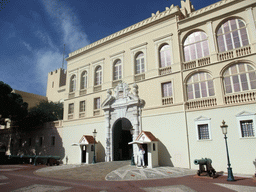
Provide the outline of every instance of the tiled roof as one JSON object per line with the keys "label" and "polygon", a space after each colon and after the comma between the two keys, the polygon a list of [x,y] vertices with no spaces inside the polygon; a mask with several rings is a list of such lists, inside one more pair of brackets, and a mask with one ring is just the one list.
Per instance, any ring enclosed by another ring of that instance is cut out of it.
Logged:
{"label": "tiled roof", "polygon": [[146,131],[142,131],[139,135],[136,140],[139,138],[140,138],[140,137],[143,133],[150,139],[148,140],[155,141],[160,141],[150,132]]}
{"label": "tiled roof", "polygon": [[[86,139],[89,144],[94,144],[94,140],[93,136],[86,135],[82,135],[84,136],[80,139],[79,143],[81,143],[84,137]],[[95,139],[95,144],[97,144],[97,142]]]}

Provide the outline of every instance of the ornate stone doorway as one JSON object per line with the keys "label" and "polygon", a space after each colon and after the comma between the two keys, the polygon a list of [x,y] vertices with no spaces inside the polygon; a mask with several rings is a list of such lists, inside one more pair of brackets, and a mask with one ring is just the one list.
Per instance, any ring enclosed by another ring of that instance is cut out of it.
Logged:
{"label": "ornate stone doorway", "polygon": [[[105,161],[109,161],[129,159],[132,155],[133,151],[135,156],[136,156],[138,150],[137,145],[130,146],[127,144],[137,138],[139,134],[142,130],[141,125],[141,109],[143,105],[143,101],[139,98],[138,93],[138,86],[134,83],[132,91],[126,83],[119,83],[117,87],[114,90],[114,95],[109,89],[107,92],[108,94],[106,100],[102,104],[102,109],[104,110],[105,116],[106,143],[105,151],[106,153],[105,157]],[[132,127],[135,131],[132,137],[129,131]],[[136,157],[135,160],[136,163]]]}
{"label": "ornate stone doorway", "polygon": [[131,159],[133,152],[132,145],[128,145],[128,143],[132,141],[132,136],[130,132],[131,127],[132,127],[131,123],[128,119],[124,118],[120,118],[122,119],[118,119],[114,124],[113,129],[113,145],[114,157],[114,161],[123,160],[127,160]]}

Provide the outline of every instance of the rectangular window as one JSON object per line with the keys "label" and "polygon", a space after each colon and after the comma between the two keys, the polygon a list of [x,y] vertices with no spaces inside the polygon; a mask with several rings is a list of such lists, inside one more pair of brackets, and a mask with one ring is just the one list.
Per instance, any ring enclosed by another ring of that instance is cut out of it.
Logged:
{"label": "rectangular window", "polygon": [[52,136],[51,139],[51,146],[55,146],[55,136]]}
{"label": "rectangular window", "polygon": [[241,133],[242,137],[254,137],[253,122],[253,120],[247,120],[245,121],[240,121]]}
{"label": "rectangular window", "polygon": [[80,101],[80,112],[85,112],[85,101]]}
{"label": "rectangular window", "polygon": [[94,101],[94,108],[95,110],[100,109],[100,98],[98,97],[99,98],[95,98]]}
{"label": "rectangular window", "polygon": [[69,104],[68,114],[73,114],[74,112],[74,103],[70,103],[72,104]]}
{"label": "rectangular window", "polygon": [[163,83],[162,86],[162,97],[171,97],[172,95],[172,83],[170,82],[166,83]]}
{"label": "rectangular window", "polygon": [[199,140],[208,139],[209,139],[209,133],[208,124],[202,124],[200,125],[199,123],[198,128],[198,136]]}

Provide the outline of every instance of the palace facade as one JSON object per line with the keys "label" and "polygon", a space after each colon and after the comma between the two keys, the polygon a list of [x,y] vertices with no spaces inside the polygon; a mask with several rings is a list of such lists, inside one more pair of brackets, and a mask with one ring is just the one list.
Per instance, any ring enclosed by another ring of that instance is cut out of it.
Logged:
{"label": "palace facade", "polygon": [[[163,166],[171,166],[198,169],[198,165],[194,165],[194,160],[207,157],[212,159],[212,165],[218,171],[226,172],[227,164],[227,158],[225,142],[220,126],[224,120],[228,126],[228,143],[231,165],[234,173],[254,174],[255,170],[253,162],[256,157],[255,147],[256,143],[256,73],[256,0],[222,0],[199,10],[194,10],[190,0],[181,1],[181,7],[177,6],[166,7],[165,11],[152,13],[151,17],[97,41],[69,54],[67,60],[67,70],[59,69],[48,74],[47,98],[51,101],[64,101],[64,117],[63,121],[52,123],[59,135],[60,141],[56,139],[55,143],[61,143],[63,163],[79,164],[85,161],[85,151],[90,149],[83,146],[81,139],[92,134],[96,130],[97,149],[96,153],[97,161],[112,161],[129,159],[134,155],[136,164],[138,148],[136,144],[127,145],[133,141],[144,131],[148,133],[158,142],[157,149],[146,148],[148,153],[154,150],[158,150],[158,165]],[[134,134],[129,133],[133,127]]]}

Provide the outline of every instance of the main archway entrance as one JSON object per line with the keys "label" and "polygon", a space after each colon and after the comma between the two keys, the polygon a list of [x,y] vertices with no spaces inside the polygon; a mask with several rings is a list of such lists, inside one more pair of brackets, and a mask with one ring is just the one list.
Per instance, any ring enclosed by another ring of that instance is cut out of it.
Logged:
{"label": "main archway entrance", "polygon": [[130,130],[132,127],[131,123],[128,119],[124,118],[120,118],[114,123],[113,130],[113,149],[114,161],[124,160],[128,160],[131,159],[133,152],[132,145],[128,145],[128,143],[132,141],[132,136],[130,132]]}

